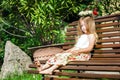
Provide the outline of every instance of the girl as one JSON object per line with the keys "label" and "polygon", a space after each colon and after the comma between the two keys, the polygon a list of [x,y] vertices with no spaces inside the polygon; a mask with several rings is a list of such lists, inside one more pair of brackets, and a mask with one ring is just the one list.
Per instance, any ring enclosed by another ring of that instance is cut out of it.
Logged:
{"label": "girl", "polygon": [[64,53],[59,53],[57,54],[53,57],[48,60],[45,65],[41,67],[39,62],[35,62],[37,63],[37,68],[38,66],[39,73],[44,74],[52,74],[53,70],[54,70],[59,67],[67,64],[68,62],[77,60],[82,61],[88,61],[91,57],[90,50],[91,52],[97,39],[97,35],[95,29],[95,23],[93,17],[89,16],[86,17],[81,17],[78,22],[78,35],[79,37],[76,44],[75,44],[73,48],[70,49],[63,52]]}

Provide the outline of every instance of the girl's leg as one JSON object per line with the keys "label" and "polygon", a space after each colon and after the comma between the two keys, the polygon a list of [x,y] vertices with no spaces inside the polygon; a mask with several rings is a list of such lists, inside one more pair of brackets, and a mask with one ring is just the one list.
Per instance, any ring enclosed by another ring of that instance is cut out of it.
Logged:
{"label": "girl's leg", "polygon": [[39,72],[50,67],[51,65],[47,63],[45,65],[41,66],[41,64],[39,60],[35,60],[37,61],[34,61],[34,63],[37,68]]}
{"label": "girl's leg", "polygon": [[47,63],[44,63],[46,64],[42,66],[41,69],[42,70],[44,70],[50,67],[51,65]]}
{"label": "girl's leg", "polygon": [[53,70],[57,69],[60,65],[54,64],[56,65],[54,65],[51,67],[47,69],[40,72],[42,74],[52,74]]}

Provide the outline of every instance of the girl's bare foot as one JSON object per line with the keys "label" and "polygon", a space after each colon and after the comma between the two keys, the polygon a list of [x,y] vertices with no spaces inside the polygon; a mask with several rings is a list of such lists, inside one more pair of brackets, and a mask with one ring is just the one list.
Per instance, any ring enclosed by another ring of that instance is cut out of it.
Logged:
{"label": "girl's bare foot", "polygon": [[53,66],[47,69],[40,72],[42,74],[52,74],[53,71],[59,67],[59,65],[53,65]]}
{"label": "girl's bare foot", "polygon": [[41,66],[41,70],[44,70],[49,68],[50,66],[51,68],[51,65],[47,63],[45,65]]}
{"label": "girl's bare foot", "polygon": [[47,74],[51,75],[52,74],[52,70],[48,69],[42,71],[40,71],[40,74]]}

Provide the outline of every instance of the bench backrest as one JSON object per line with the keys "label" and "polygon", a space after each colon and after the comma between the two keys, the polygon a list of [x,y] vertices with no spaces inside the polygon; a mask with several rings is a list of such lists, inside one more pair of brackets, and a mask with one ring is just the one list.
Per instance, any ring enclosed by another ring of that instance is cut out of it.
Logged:
{"label": "bench backrest", "polygon": [[[116,14],[112,15],[106,16],[95,18],[96,27],[97,33],[99,38],[97,44],[96,44],[94,49],[94,53],[120,53],[120,14]],[[72,23],[68,25],[71,27],[67,28],[66,37],[66,41],[68,41],[64,43],[67,45],[63,46],[63,49],[68,49],[72,47],[74,45],[75,41],[75,35],[77,35],[77,31],[75,30],[77,30],[76,25],[77,27],[77,21],[74,22],[72,22]]]}

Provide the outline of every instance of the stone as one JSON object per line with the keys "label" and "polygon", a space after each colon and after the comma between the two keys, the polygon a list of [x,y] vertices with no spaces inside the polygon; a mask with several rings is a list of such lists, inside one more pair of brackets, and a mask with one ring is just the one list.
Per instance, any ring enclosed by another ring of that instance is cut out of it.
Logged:
{"label": "stone", "polygon": [[19,74],[17,75],[22,74],[23,74],[23,72],[29,69],[29,64],[33,63],[32,62],[30,57],[23,51],[17,46],[12,43],[11,41],[7,41],[5,47],[4,61],[1,69],[1,74],[0,75],[1,79],[7,78],[6,77],[11,75],[14,74]]}

